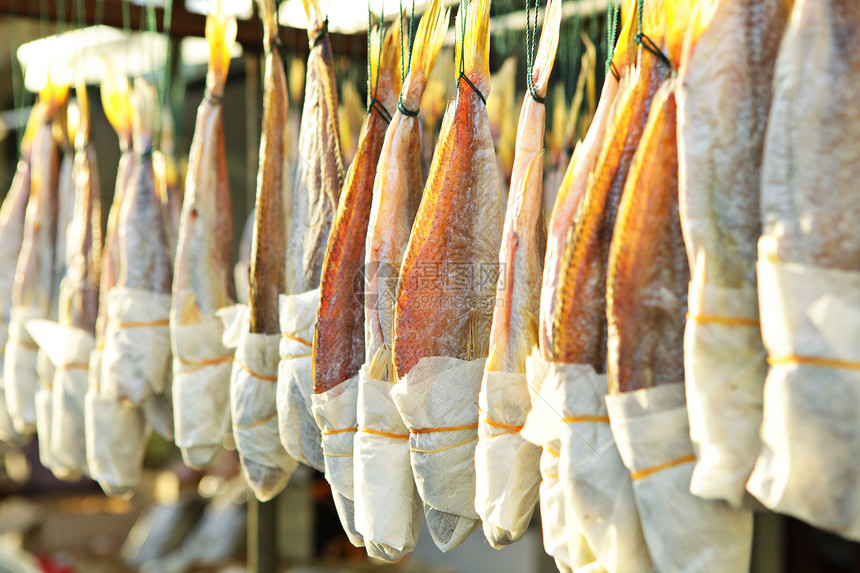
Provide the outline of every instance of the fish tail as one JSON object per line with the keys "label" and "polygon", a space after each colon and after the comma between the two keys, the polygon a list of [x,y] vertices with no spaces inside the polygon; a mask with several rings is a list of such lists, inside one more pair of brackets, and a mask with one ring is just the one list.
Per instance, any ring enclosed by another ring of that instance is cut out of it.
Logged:
{"label": "fish tail", "polygon": [[[489,56],[489,32],[490,0],[461,0],[456,22],[456,60],[458,65],[462,57],[464,64],[464,73],[485,98],[489,95],[490,87]],[[465,24],[465,34],[462,28]],[[462,21],[465,15],[466,21]]]}
{"label": "fish tail", "polygon": [[[401,87],[400,70],[400,49],[401,21],[399,17],[384,33],[377,27],[378,33],[371,33],[369,86],[368,97],[368,105],[373,97],[392,112]],[[380,51],[380,41],[382,45]]]}
{"label": "fish tail", "polygon": [[547,6],[543,29],[532,70],[532,80],[535,92],[541,98],[546,96],[549,78],[552,71],[557,51],[562,12],[561,7],[561,0],[550,0]]}
{"label": "fish tail", "polygon": [[309,31],[313,28],[317,27],[322,24],[323,19],[321,10],[319,4],[319,0],[302,0],[303,7],[309,24]]}
{"label": "fish tail", "polygon": [[214,11],[206,17],[205,36],[208,42],[210,52],[209,69],[209,88],[215,95],[219,95],[223,92],[223,88],[226,78],[231,58],[230,52],[236,38],[237,26],[235,18],[226,16],[223,11],[222,0],[216,0]]}
{"label": "fish tail", "polygon": [[46,82],[45,86],[39,93],[39,99],[47,105],[47,114],[50,118],[52,116],[65,105],[68,95],[69,88],[68,84],[56,83],[52,80],[50,70],[46,75]]}
{"label": "fish tail", "polygon": [[114,129],[120,137],[122,142],[130,138],[132,129],[132,116],[130,94],[130,86],[127,78],[115,69],[109,67],[107,76],[101,85],[101,97],[106,116]]}
{"label": "fish tail", "polygon": [[698,42],[705,30],[709,27],[711,20],[716,12],[717,2],[713,1],[703,1],[696,4],[692,9],[689,19],[689,24],[683,38],[683,43],[679,59],[678,66],[679,71],[683,76],[683,70],[685,70]]}
{"label": "fish tail", "polygon": [[368,370],[368,378],[378,380],[396,382],[396,375],[394,367],[393,356],[391,350],[387,344],[383,344],[376,351],[370,363]]}
{"label": "fish tail", "polygon": [[677,68],[680,62],[681,56],[682,46],[684,42],[686,33],[690,26],[694,13],[701,13],[698,9],[694,10],[694,7],[698,7],[699,3],[694,3],[690,0],[665,0],[665,13],[666,46],[667,56],[672,63],[673,67]]}
{"label": "fish tail", "polygon": [[268,51],[274,47],[278,33],[277,13],[274,0],[257,0],[259,8],[260,18],[262,22],[264,35],[264,48]]}
{"label": "fish tail", "polygon": [[634,9],[629,10],[618,38],[611,62],[619,72],[628,67],[631,63],[637,51],[636,42],[636,36],[638,29],[637,3],[633,3]]}
{"label": "fish tail", "polygon": [[442,46],[450,17],[450,8],[443,9],[440,0],[432,0],[430,5],[421,19],[417,29],[411,56],[410,70],[403,89],[404,99],[414,100],[406,103],[414,106],[418,104],[423,93],[428,79],[437,59]]}

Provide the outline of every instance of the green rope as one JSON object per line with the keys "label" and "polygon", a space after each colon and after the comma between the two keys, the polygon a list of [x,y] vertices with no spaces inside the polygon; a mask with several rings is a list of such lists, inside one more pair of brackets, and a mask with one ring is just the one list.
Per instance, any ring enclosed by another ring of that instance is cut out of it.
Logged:
{"label": "green rope", "polygon": [[165,0],[163,7],[163,33],[167,42],[167,47],[163,78],[163,83],[162,106],[166,107],[169,101],[169,97],[171,92],[172,82],[170,64],[172,57],[172,44],[171,40],[172,20],[172,12],[173,0]]}
{"label": "green rope", "polygon": [[401,21],[400,34],[401,76],[401,82],[405,82],[406,76],[411,69],[412,41],[413,43],[413,28],[415,4],[415,0],[412,0],[412,5],[411,14],[409,22],[408,34],[409,54],[408,62],[404,62],[404,42],[402,22],[403,18],[403,1],[400,0],[400,15]]}
{"label": "green rope", "polygon": [[478,96],[484,105],[486,105],[486,98],[468,77],[465,72],[465,30],[468,11],[468,0],[460,0],[460,7],[458,17],[461,23],[460,38],[460,59],[459,66],[458,85],[461,80],[466,82]]}
{"label": "green rope", "polygon": [[384,32],[383,28],[384,20],[384,0],[381,4],[379,34],[380,37],[376,69],[376,84],[373,83],[373,75],[371,72],[371,45],[372,23],[372,14],[369,0],[368,3],[368,24],[367,49],[368,71],[368,80],[370,99],[367,109],[368,115],[372,110],[376,110],[383,119],[390,123],[391,119],[391,115],[385,107],[377,98],[378,93],[379,75],[382,53],[382,46],[384,38]]}
{"label": "green rope", "polygon": [[530,16],[530,0],[526,0],[526,48],[527,70],[527,85],[529,93],[536,102],[541,104],[545,104],[545,98],[538,95],[535,89],[533,75],[533,71],[535,60],[536,40],[536,33],[538,22],[539,0],[535,0],[534,9],[534,23],[532,24]]}
{"label": "green rope", "polygon": [[611,72],[615,73],[612,60],[616,41],[620,7],[620,0],[609,0],[607,11],[607,57],[605,67],[605,75]]}

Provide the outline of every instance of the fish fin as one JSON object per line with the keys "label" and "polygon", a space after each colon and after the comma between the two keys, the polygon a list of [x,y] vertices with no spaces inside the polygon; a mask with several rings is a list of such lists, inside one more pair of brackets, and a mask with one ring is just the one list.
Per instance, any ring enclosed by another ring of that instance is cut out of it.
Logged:
{"label": "fish fin", "polygon": [[101,85],[101,97],[106,117],[121,139],[128,139],[132,130],[132,115],[130,95],[131,89],[128,79],[114,68],[108,64],[108,73]]}
{"label": "fish fin", "polygon": [[432,0],[430,5],[421,19],[417,29],[411,56],[410,70],[402,90],[404,100],[407,105],[417,107],[425,88],[442,46],[450,18],[450,8],[442,8],[440,0]]}
{"label": "fish fin", "polygon": [[225,16],[221,0],[215,0],[215,9],[206,17],[205,34],[210,49],[209,71],[210,75],[208,88],[217,95],[222,94],[231,58],[230,53],[236,39],[237,27],[236,18]]}
{"label": "fish fin", "polygon": [[637,48],[635,40],[638,29],[638,21],[636,3],[634,3],[633,8],[627,14],[621,31],[618,38],[611,61],[620,73],[633,63],[637,52]]}
{"label": "fish fin", "polygon": [[[485,98],[489,95],[490,89],[489,53],[489,32],[490,0],[461,0],[460,9],[457,15],[455,30],[456,61],[459,65],[462,50],[464,62],[464,73]],[[465,37],[464,45],[460,45],[462,37]],[[465,24],[465,36],[463,36],[463,28]],[[464,14],[467,20],[463,22]]]}
{"label": "fish fin", "polygon": [[548,81],[554,65],[559,41],[559,34],[562,14],[561,5],[561,0],[550,0],[547,6],[543,28],[538,46],[538,50],[533,64],[532,77],[535,92],[541,97],[546,97]]}
{"label": "fish fin", "polygon": [[680,63],[682,48],[687,30],[692,22],[691,18],[695,8],[698,13],[699,2],[694,4],[691,0],[665,0],[665,9],[666,49],[667,55],[673,66],[677,69]]}
{"label": "fish fin", "polygon": [[378,348],[373,357],[368,368],[367,376],[372,379],[385,381],[396,382],[396,373],[394,368],[393,357],[391,350],[387,344],[384,344]]}
{"label": "fish fin", "polygon": [[302,0],[303,8],[309,24],[309,30],[313,25],[315,20],[322,20],[321,16],[321,12],[319,4],[319,0]]}
{"label": "fish fin", "polygon": [[45,86],[39,93],[39,97],[41,101],[47,104],[48,116],[52,116],[61,108],[65,105],[68,96],[69,88],[68,84],[54,82],[49,69],[46,75],[46,82]]}
{"label": "fish fin", "polygon": [[30,149],[33,140],[38,127],[42,124],[42,120],[44,117],[44,104],[38,100],[33,107],[27,122],[21,145],[22,155]]}

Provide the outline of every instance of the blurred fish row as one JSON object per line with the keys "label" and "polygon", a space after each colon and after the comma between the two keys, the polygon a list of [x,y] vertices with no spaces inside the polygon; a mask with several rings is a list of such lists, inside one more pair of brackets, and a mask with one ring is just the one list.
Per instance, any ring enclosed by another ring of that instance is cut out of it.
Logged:
{"label": "blurred fish row", "polygon": [[[217,9],[206,20],[211,60],[182,185],[168,141],[154,142],[155,124],[169,124],[149,83],[112,76],[102,87],[102,103],[123,150],[104,234],[85,87],[68,104],[66,87],[49,84],[40,95],[23,140],[17,174],[0,213],[0,296],[5,346],[0,438],[18,444],[36,430],[43,464],[60,477],[92,476],[110,496],[134,491],[149,430],[174,441],[191,467],[207,466],[232,431],[247,484],[261,501],[279,494],[301,462],[326,474],[343,527],[352,542],[379,559],[396,560],[414,549],[422,519],[443,552],[455,547],[479,527],[497,549],[522,538],[538,505],[546,550],[562,571],[740,571],[750,567],[753,507],[765,507],[860,540],[860,467],[857,324],[858,169],[860,58],[850,47],[860,31],[860,8],[849,0],[638,0],[626,11],[598,98],[596,48],[586,37],[572,107],[550,86],[564,13],[562,0],[548,0],[541,33],[526,36],[527,90],[515,121],[515,63],[509,61],[490,79],[490,0],[462,0],[456,13],[454,58],[439,58],[452,14],[440,0],[432,0],[420,20],[369,29],[366,114],[358,117],[339,104],[327,19],[316,0],[304,0],[310,48],[293,162],[289,95],[274,0],[258,0],[264,43],[263,108],[255,211],[246,233],[247,262],[235,264],[222,101],[237,24]],[[454,92],[451,102],[430,78],[438,59]],[[353,86],[341,91],[343,100],[360,100]],[[360,125],[357,143],[344,134]]]}

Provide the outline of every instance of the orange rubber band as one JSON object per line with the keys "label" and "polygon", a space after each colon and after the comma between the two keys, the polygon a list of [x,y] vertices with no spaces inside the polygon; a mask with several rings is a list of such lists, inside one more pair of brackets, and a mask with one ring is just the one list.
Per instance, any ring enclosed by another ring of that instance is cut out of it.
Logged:
{"label": "orange rubber band", "polygon": [[89,363],[78,362],[76,363],[70,363],[61,365],[56,368],[59,370],[89,370]]}
{"label": "orange rubber band", "polygon": [[284,361],[299,358],[312,356],[312,353],[302,353],[304,354],[299,354],[287,356],[281,358],[281,361]]}
{"label": "orange rubber band", "polygon": [[232,353],[229,355],[214,359],[198,361],[194,361],[184,360],[178,357],[174,356],[175,361],[181,365],[192,366],[199,366],[199,367],[219,364],[231,361],[234,357]]}
{"label": "orange rubber band", "polygon": [[663,470],[667,469],[688,463],[695,462],[696,458],[695,454],[690,454],[653,467],[631,473],[631,479],[635,481],[650,476]]}
{"label": "orange rubber band", "polygon": [[560,457],[560,452],[553,449],[545,446],[542,450],[548,453],[554,457]]}
{"label": "orange rubber band", "polygon": [[487,417],[481,412],[481,417],[486,425],[493,427],[510,430],[511,433],[520,431],[523,427],[523,425],[512,425],[499,422],[493,420]]}
{"label": "orange rubber band", "polygon": [[580,416],[571,416],[562,418],[562,422],[567,424],[578,423],[609,423],[610,421],[609,416],[587,415]]}
{"label": "orange rubber band", "polygon": [[476,436],[454,444],[435,449],[429,450],[418,449],[414,448],[410,448],[412,452],[419,453],[428,453],[426,454],[438,453],[458,447],[474,441],[478,441],[478,436]]}
{"label": "orange rubber band", "polygon": [[398,439],[407,439],[411,436],[408,434],[397,434],[393,433],[369,428],[365,428],[359,427],[358,430],[360,432],[384,437],[388,437]]}
{"label": "orange rubber band", "polygon": [[409,431],[414,434],[421,434],[439,432],[446,432],[466,430],[470,429],[474,429],[478,427],[478,423],[466,425],[449,427],[430,428],[413,429]]}
{"label": "orange rubber band", "polygon": [[323,431],[322,430],[321,435],[334,435],[343,433],[354,432],[358,430],[358,427],[350,427],[352,428],[347,428],[331,430]]}
{"label": "orange rubber band", "polygon": [[244,370],[253,377],[264,381],[277,382],[277,377],[273,376],[265,376],[258,374],[254,372],[241,362],[238,360],[234,360],[234,363]]}
{"label": "orange rubber band", "polygon": [[282,333],[283,337],[288,339],[302,344],[309,347],[312,347],[312,343],[302,338],[286,333]]}
{"label": "orange rubber band", "polygon": [[329,457],[353,457],[354,453],[328,453],[324,452],[324,456]]}
{"label": "orange rubber band", "polygon": [[726,317],[706,315],[692,315],[688,313],[686,316],[687,320],[691,320],[700,323],[709,323],[726,325],[737,326],[760,327],[760,321],[756,320],[734,317]]}
{"label": "orange rubber band", "polygon": [[12,342],[16,345],[22,348],[35,351],[39,349],[38,345],[34,343],[25,341],[17,337],[11,336],[7,339]]}
{"label": "orange rubber band", "polygon": [[233,428],[239,430],[253,429],[254,428],[262,425],[271,420],[278,415],[276,411],[274,413],[254,423],[246,425],[234,425]]}
{"label": "orange rubber band", "polygon": [[120,322],[116,323],[116,327],[121,329],[125,329],[145,327],[150,327],[169,326],[169,319],[160,320],[145,322]]}
{"label": "orange rubber band", "polygon": [[775,358],[768,357],[767,362],[772,366],[784,364],[802,364],[825,367],[845,369],[860,370],[860,363],[835,359],[812,357],[793,355]]}

